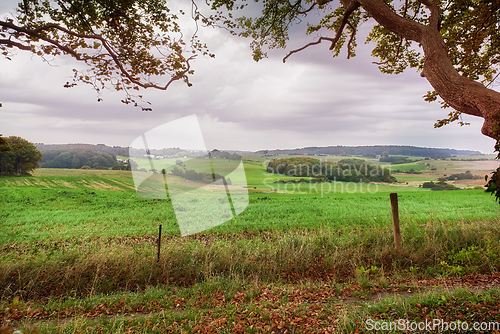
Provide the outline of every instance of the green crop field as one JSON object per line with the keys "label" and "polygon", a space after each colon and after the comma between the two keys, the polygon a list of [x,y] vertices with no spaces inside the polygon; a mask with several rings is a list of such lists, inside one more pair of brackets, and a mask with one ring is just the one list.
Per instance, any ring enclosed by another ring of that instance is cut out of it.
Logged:
{"label": "green crop field", "polygon": [[[398,192],[400,201],[400,212],[404,228],[409,228],[430,222],[454,222],[494,220],[498,218],[499,209],[492,204],[492,199],[484,191],[476,189],[458,191],[434,192],[417,186],[445,171],[464,170],[460,163],[467,165],[471,162],[441,161],[432,161],[432,165],[440,165],[440,170],[418,174],[395,174],[400,182],[396,184],[371,184],[338,182],[310,184],[290,183],[274,183],[278,180],[289,180],[294,178],[266,172],[262,157],[244,161],[250,199],[250,205],[241,215],[206,233],[239,232],[243,230],[282,230],[290,228],[318,229],[322,228],[341,229],[363,227],[383,227],[391,223],[389,193]],[[77,170],[61,169],[38,169],[32,177],[0,177],[0,192],[2,229],[0,236],[2,242],[111,235],[154,234],[160,223],[166,234],[179,234],[172,206],[168,200],[143,199],[136,194],[130,171]],[[414,164],[396,165],[396,168],[426,165]],[[223,162],[215,159],[213,164],[221,169]],[[190,164],[204,164],[199,158]]]}
{"label": "green crop field", "polygon": [[[387,227],[391,220],[389,192],[397,192],[400,196],[400,213],[404,226],[411,227],[431,221],[440,222],[484,221],[498,218],[498,209],[491,204],[491,198],[481,190],[469,190],[450,192],[433,192],[423,188],[386,184],[365,184],[341,182],[310,184],[274,184],[276,180],[293,178],[267,173],[261,163],[249,162],[245,164],[250,196],[250,205],[241,215],[207,233],[234,232],[245,230],[281,230],[291,228],[316,229],[320,228],[345,229],[360,227]],[[0,179],[2,231],[0,237],[2,241],[15,241],[108,235],[154,234],[159,224],[163,224],[164,232],[170,234],[179,234],[172,206],[168,200],[143,199],[136,194],[130,171],[108,171],[43,169],[37,170],[34,177],[6,177]]]}
{"label": "green crop field", "polygon": [[[266,172],[266,157],[254,155],[244,161],[250,204],[241,214],[223,224],[199,234],[181,238],[171,201],[141,198],[136,194],[131,171],[48,169],[37,169],[32,177],[0,177],[0,328],[20,329],[23,333],[130,332],[201,332],[209,324],[220,332],[263,332],[279,331],[280,327],[297,332],[322,332],[329,326],[344,333],[363,328],[360,323],[373,315],[369,297],[390,293],[391,302],[382,301],[372,306],[390,318],[386,305],[419,311],[417,304],[452,312],[458,303],[465,303],[476,311],[463,311],[464,315],[480,320],[492,318],[488,310],[475,308],[476,303],[498,310],[498,289],[479,288],[476,293],[449,291],[432,294],[422,281],[437,285],[480,277],[486,280],[498,280],[500,264],[500,206],[474,182],[459,184],[464,190],[432,191],[418,187],[422,183],[449,174],[470,170],[477,174],[487,174],[491,161],[483,168],[478,161],[427,160],[393,167],[402,171],[413,169],[421,174],[396,173],[398,183],[274,183],[295,178]],[[398,192],[403,248],[402,254],[395,254],[392,243],[392,219],[389,193]],[[156,241],[160,223],[163,235],[160,261],[156,260]],[[186,162],[191,169],[204,167],[202,159]],[[406,299],[396,291],[417,291],[411,299]],[[215,160],[216,168],[228,168],[227,163]],[[359,309],[348,298],[364,304]]]}

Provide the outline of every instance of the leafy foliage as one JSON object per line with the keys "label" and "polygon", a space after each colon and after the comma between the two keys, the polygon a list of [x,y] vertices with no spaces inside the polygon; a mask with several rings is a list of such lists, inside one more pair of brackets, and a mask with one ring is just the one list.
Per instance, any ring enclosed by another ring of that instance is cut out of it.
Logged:
{"label": "leafy foliage", "polygon": [[[295,25],[307,20],[304,33],[318,36],[316,40],[296,50],[292,50],[285,58],[308,47],[328,41],[334,57],[340,55],[346,45],[348,58],[356,56],[357,32],[360,26],[374,17],[375,7],[367,10],[369,1],[342,0],[339,7],[329,0],[298,0],[294,1],[260,0],[249,6],[247,0],[207,0],[200,11],[202,2],[191,0],[191,16],[196,32],[185,39],[183,31],[186,13],[183,9],[176,9],[159,0],[76,0],[26,0],[19,4],[15,16],[0,22],[0,52],[10,60],[12,48],[29,51],[45,59],[63,54],[70,55],[88,66],[86,71],[74,70],[73,82],[65,84],[69,88],[80,82],[90,84],[99,92],[108,87],[125,91],[126,98],[121,102],[137,104],[143,95],[132,95],[132,91],[141,88],[167,89],[172,82],[180,80],[190,86],[189,76],[194,74],[189,62],[198,54],[214,56],[197,37],[198,25],[223,27],[233,34],[250,38],[254,61],[266,57],[266,48],[285,48]],[[460,75],[491,86],[499,76],[500,52],[500,3],[488,0],[442,0],[435,3],[417,0],[399,1],[390,0],[384,2],[407,23],[433,27],[433,8],[439,13],[437,30],[446,46],[448,59]],[[375,44],[371,54],[379,59],[377,63],[382,73],[397,74],[410,67],[422,72],[425,58],[416,41],[377,22],[366,40]],[[461,119],[461,110],[453,110],[445,118],[435,123],[439,127],[455,121],[462,125],[469,124]],[[438,92],[428,92],[424,98],[428,101],[437,101]],[[165,85],[157,83],[160,77],[171,77]],[[447,102],[441,101],[443,108],[450,107]],[[142,106],[147,112],[152,108]]]}
{"label": "leafy foliage", "polygon": [[95,145],[91,144],[45,144],[39,143],[41,144],[37,144],[37,148],[44,154],[45,151],[50,151],[57,150],[61,151],[84,150],[92,150],[113,155],[120,156],[128,156],[129,151],[129,147],[113,146],[107,146],[103,144],[99,144]]}
{"label": "leafy foliage", "polygon": [[242,157],[241,156],[237,154],[224,151],[220,151],[220,150],[215,149],[210,152],[210,157],[213,158],[218,159],[222,159],[237,160],[241,161]]}
{"label": "leafy foliage", "polygon": [[42,158],[41,168],[64,168],[77,169],[86,166],[98,169],[106,169],[115,166],[117,162],[116,157],[111,154],[103,153],[98,151],[85,149],[74,149],[70,150],[52,150],[44,151]]}
{"label": "leafy foliage", "polygon": [[178,176],[191,181],[209,184],[214,182],[219,181],[223,178],[221,175],[216,173],[198,172],[195,170],[187,169],[181,166],[175,166],[171,171],[172,175]]}
{"label": "leafy foliage", "polygon": [[294,158],[290,158],[274,159],[270,161],[267,167],[267,172],[290,176],[301,177],[310,177],[337,181],[354,182],[386,182],[391,183],[396,182],[396,179],[390,175],[390,171],[386,169],[366,163],[366,161],[359,159],[345,159],[336,163],[329,161],[321,161],[317,159],[305,157],[298,157]]}
{"label": "leafy foliage", "polygon": [[11,136],[6,138],[0,138],[0,175],[29,175],[34,169],[38,167],[38,164],[41,159],[42,155],[37,149],[35,145],[22,138],[14,136]]}
{"label": "leafy foliage", "polygon": [[445,190],[456,190],[460,189],[454,186],[455,185],[449,184],[447,183],[445,178],[441,178],[437,181],[439,182],[428,181],[430,182],[425,182],[422,184],[422,188],[429,188],[434,191]]}
{"label": "leafy foliage", "polygon": [[[288,54],[285,58],[308,47],[328,41],[334,57],[340,55],[346,45],[348,58],[356,56],[357,32],[360,26],[374,17],[375,7],[367,10],[369,1],[342,0],[340,6],[329,0],[257,0],[250,5],[247,0],[223,0],[191,1],[191,18],[194,28],[194,34],[185,34],[186,11],[159,0],[25,0],[19,4],[15,15],[0,22],[0,51],[9,60],[12,56],[11,48],[29,51],[45,59],[65,54],[87,64],[87,71],[74,70],[73,82],[66,83],[67,88],[82,82],[92,85],[99,93],[106,87],[125,91],[126,97],[123,102],[137,104],[142,95],[133,96],[131,92],[140,88],[167,89],[172,82],[179,80],[191,85],[189,77],[194,73],[189,63],[198,54],[214,56],[197,37],[198,25],[223,27],[233,34],[252,39],[253,58],[257,61],[265,57],[267,48],[285,48],[292,32],[297,31],[296,24],[306,21],[304,33],[318,36],[316,40]],[[436,7],[439,14],[437,28],[446,46],[449,61],[462,76],[490,86],[498,79],[500,59],[500,5],[497,1],[483,0],[442,0],[435,3],[417,0],[399,1],[390,0],[384,2],[408,24],[433,25],[432,6]],[[371,54],[379,59],[378,66],[383,73],[398,74],[410,67],[422,72],[424,65],[424,56],[416,42],[377,22],[366,40],[375,44]],[[455,109],[444,119],[437,122],[436,128],[457,120],[462,125],[468,124],[460,118],[461,111]],[[424,97],[428,101],[436,101],[438,96],[436,92],[430,92]],[[165,85],[157,83],[162,76],[171,78]],[[443,107],[449,107],[448,103],[442,102]]]}
{"label": "leafy foliage", "polygon": [[[490,192],[491,194],[495,196],[496,200],[500,203],[500,167],[499,167],[494,171],[492,172],[492,176],[488,179],[487,175],[484,180],[487,181],[486,188],[486,192]],[[497,159],[500,159],[500,140],[498,140],[496,144],[495,148],[498,153]]]}
{"label": "leafy foliage", "polygon": [[474,175],[469,171],[464,172],[466,173],[461,173],[453,174],[449,176],[446,177],[447,180],[452,181],[456,180],[475,179],[481,179],[481,177],[476,175]]}
{"label": "leafy foliage", "polygon": [[0,134],[0,152],[5,151],[7,151],[9,149],[6,139],[2,137],[2,134]]}
{"label": "leafy foliage", "polygon": [[[0,52],[8,59],[12,59],[12,47],[30,52],[49,61],[53,56],[68,55],[86,64],[86,71],[74,70],[73,82],[67,82],[65,87],[71,87],[80,82],[92,85],[99,94],[106,86],[125,93],[126,97],[122,102],[138,105],[143,96],[131,94],[135,89],[144,88],[167,89],[172,82],[180,80],[190,86],[189,76],[194,73],[190,67],[190,61],[200,54],[213,56],[195,35],[185,38],[179,22],[186,13],[182,10],[172,10],[165,1],[155,0],[57,0],[26,0],[19,3],[15,16],[0,22]],[[157,82],[166,77],[170,79],[163,85]],[[143,107],[146,111],[151,108]]]}
{"label": "leafy foliage", "polygon": [[[347,58],[355,56],[357,31],[361,25],[373,17],[373,13],[363,7],[364,2],[343,0],[340,7],[333,5],[334,1],[312,0],[299,1],[259,0],[261,12],[249,17],[243,14],[237,19],[233,20],[240,30],[232,29],[233,33],[252,38],[253,58],[258,61],[266,56],[265,48],[286,48],[291,30],[296,31],[295,25],[307,19],[306,33],[317,36],[316,40],[296,50],[292,50],[285,58],[308,47],[325,42],[330,43],[330,49],[334,57],[339,56],[343,48],[347,47]],[[439,12],[438,29],[446,46],[450,62],[462,76],[482,83],[489,88],[499,76],[500,60],[500,5],[497,1],[481,0],[442,0],[435,3]],[[419,44],[403,36],[376,22],[368,36],[366,42],[375,44],[371,54],[380,60],[376,63],[383,74],[398,74],[409,68],[413,68],[420,72],[423,71],[425,58]],[[428,26],[432,24],[427,2],[417,0],[399,1],[390,0],[386,2],[396,14],[410,22]],[[436,122],[435,126],[440,127],[455,121],[462,125],[468,125],[461,118],[461,111],[455,109],[449,113],[447,118]],[[224,0],[213,0],[213,6],[231,11],[242,8],[239,4],[246,1]],[[432,91],[423,96],[429,102],[438,100],[438,92]],[[443,108],[449,108],[448,102],[440,101]]]}

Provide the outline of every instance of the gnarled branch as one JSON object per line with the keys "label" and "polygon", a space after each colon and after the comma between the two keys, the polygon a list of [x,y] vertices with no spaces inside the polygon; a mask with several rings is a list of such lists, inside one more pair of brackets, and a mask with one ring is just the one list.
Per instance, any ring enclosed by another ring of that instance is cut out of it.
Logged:
{"label": "gnarled branch", "polygon": [[0,26],[1,26],[32,37],[38,38],[56,47],[60,50],[69,54],[76,58],[77,60],[81,60],[79,54],[72,49],[68,47],[63,45],[56,41],[39,33],[42,31],[50,29],[52,25],[43,26],[33,30],[18,26],[10,22],[4,21],[0,21]]}
{"label": "gnarled branch", "polygon": [[445,43],[439,29],[439,8],[429,0],[419,0],[419,2],[428,7],[431,12],[430,24],[426,26],[413,20],[399,16],[382,0],[358,0],[362,6],[378,23],[394,33],[399,35],[406,39],[415,41],[421,44],[425,58],[423,74],[443,100],[456,110],[463,113],[484,118],[484,123],[482,129],[483,134],[495,139],[500,138],[500,93],[490,89],[475,81],[461,75],[453,65],[449,57]]}
{"label": "gnarled branch", "polygon": [[[298,49],[290,51],[283,59],[283,63],[285,63],[288,57],[295,53],[299,52],[311,46],[319,44],[325,40],[332,42],[329,48],[332,51],[335,46],[341,37],[346,25],[350,25],[353,29],[353,33],[349,42],[349,46],[351,44],[356,30],[352,26],[349,21],[349,18],[354,11],[360,7],[360,3],[356,1],[350,1],[347,6],[343,15],[341,23],[338,29],[334,38],[324,37],[320,37],[317,41],[309,43],[306,45]],[[350,53],[348,52],[348,58]]]}
{"label": "gnarled branch", "polygon": [[380,25],[401,36],[408,40],[420,42],[425,26],[413,20],[399,15],[393,10],[383,0],[358,0],[361,5]]}
{"label": "gnarled branch", "polygon": [[[190,61],[197,57],[194,55],[186,59],[185,58],[186,68],[172,77],[165,85],[159,85],[152,83],[143,82],[139,79],[133,76],[125,67],[123,63],[105,38],[97,34],[83,34],[74,32],[59,25],[54,23],[50,23],[39,27],[35,29],[29,29],[18,26],[10,22],[0,21],[0,26],[10,29],[28,36],[38,38],[54,46],[58,49],[72,56],[77,60],[86,62],[90,60],[95,60],[98,58],[92,57],[82,57],[79,53],[67,46],[61,44],[57,41],[41,34],[41,32],[54,29],[77,38],[92,40],[98,40],[107,52],[107,54],[118,68],[121,74],[134,84],[145,89],[149,88],[153,88],[161,90],[165,90],[175,81],[182,79],[190,69]],[[31,51],[31,47],[8,40],[0,40],[0,44],[4,44],[18,47],[19,49]],[[2,41],[7,41],[3,43]]]}
{"label": "gnarled branch", "polygon": [[9,39],[0,39],[0,44],[6,45],[11,47],[15,47],[22,50],[31,51],[31,49],[29,46],[13,41]]}
{"label": "gnarled branch", "polygon": [[287,58],[291,56],[292,54],[297,53],[311,46],[319,44],[323,41],[326,40],[331,42],[331,43],[335,42],[333,38],[324,37],[320,37],[319,39],[314,42],[309,43],[302,47],[298,49],[290,51],[283,59],[283,63],[285,63]]}
{"label": "gnarled branch", "polygon": [[436,4],[429,0],[418,0],[421,4],[425,5],[430,11],[430,19],[429,26],[437,30],[439,30],[440,10],[438,6]]}

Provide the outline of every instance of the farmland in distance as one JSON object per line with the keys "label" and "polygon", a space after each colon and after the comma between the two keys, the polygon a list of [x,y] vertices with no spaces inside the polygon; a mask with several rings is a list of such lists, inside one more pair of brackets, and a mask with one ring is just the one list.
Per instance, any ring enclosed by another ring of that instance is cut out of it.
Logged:
{"label": "farmland in distance", "polygon": [[[415,317],[425,316],[418,306],[425,302],[428,309],[455,310],[457,303],[467,304],[476,311],[463,314],[479,320],[490,319],[499,305],[498,275],[500,248],[499,206],[482,188],[484,179],[446,181],[461,190],[435,191],[420,187],[424,183],[467,172],[483,177],[499,163],[492,161],[464,161],[410,157],[412,162],[396,165],[383,164],[374,159],[366,161],[392,169],[398,183],[278,183],[295,177],[268,173],[265,168],[268,157],[256,154],[244,156],[250,203],[243,213],[230,221],[197,235],[181,238],[171,203],[167,200],[151,200],[137,197],[130,171],[50,169],[37,169],[32,177],[0,177],[0,285],[3,292],[0,301],[2,325],[28,332],[200,332],[209,325],[214,331],[237,332],[253,328],[254,333],[284,329],[315,332],[363,330],[366,319],[373,316],[374,309],[390,318],[403,315],[385,313],[386,298],[395,298],[394,304],[412,311]],[[395,254],[392,245],[392,223],[389,195],[398,192],[404,254]],[[468,290],[432,291],[426,281],[436,285],[476,286],[473,294]],[[156,240],[160,223],[164,234],[160,262],[156,258]],[[321,158],[338,161],[347,157],[328,156]],[[480,303],[489,306],[483,311],[473,308]]]}

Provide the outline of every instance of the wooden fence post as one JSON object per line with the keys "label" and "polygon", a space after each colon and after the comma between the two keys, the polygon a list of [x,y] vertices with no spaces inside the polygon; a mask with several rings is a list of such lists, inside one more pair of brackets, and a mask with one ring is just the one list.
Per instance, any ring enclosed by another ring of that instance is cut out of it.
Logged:
{"label": "wooden fence post", "polygon": [[157,262],[161,261],[160,260],[160,256],[161,242],[161,238],[162,226],[160,223],[159,228],[159,232],[157,246]]}
{"label": "wooden fence post", "polygon": [[401,252],[402,248],[402,244],[401,246],[402,240],[400,230],[399,218],[398,201],[397,193],[390,193],[390,198],[392,211],[393,223],[394,242],[395,248],[397,252]]}

